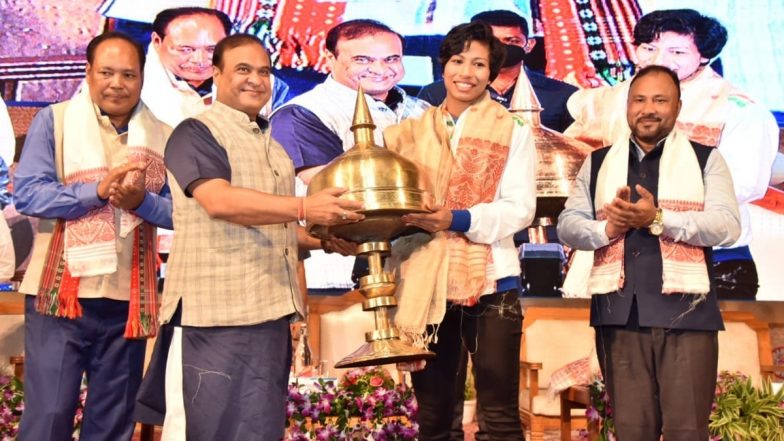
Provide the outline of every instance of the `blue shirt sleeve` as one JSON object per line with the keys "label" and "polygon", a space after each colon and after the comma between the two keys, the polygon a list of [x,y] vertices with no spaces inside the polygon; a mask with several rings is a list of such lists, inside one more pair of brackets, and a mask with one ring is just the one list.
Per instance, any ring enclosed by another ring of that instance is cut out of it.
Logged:
{"label": "blue shirt sleeve", "polygon": [[102,201],[97,194],[97,182],[65,184],[58,181],[55,165],[55,149],[53,113],[50,106],[41,110],[34,118],[29,129],[18,166],[14,176],[15,204],[18,211],[23,214],[43,218],[77,219],[91,210],[105,205],[107,201]]}
{"label": "blue shirt sleeve", "polygon": [[470,228],[471,224],[471,214],[469,210],[452,210],[452,214],[453,216],[452,221],[448,229],[451,231],[466,233]]}
{"label": "blue shirt sleeve", "polygon": [[159,193],[146,192],[145,196],[141,204],[134,211],[135,214],[148,222],[167,229],[173,229],[172,214],[172,198],[168,182],[164,184]]}
{"label": "blue shirt sleeve", "polygon": [[272,116],[271,123],[272,137],[284,148],[291,158],[297,172],[312,167],[326,164],[336,157],[343,153],[343,145],[341,139],[333,132],[327,128],[315,114],[301,106],[295,105],[288,105],[275,112]]}
{"label": "blue shirt sleeve", "polygon": [[280,107],[291,99],[292,97],[290,93],[290,87],[283,79],[276,75],[273,87],[273,91],[271,99],[273,100],[272,107],[273,111]]}
{"label": "blue shirt sleeve", "polygon": [[231,182],[231,169],[227,153],[214,137],[207,126],[195,119],[186,119],[175,128],[167,144],[164,156],[165,165],[187,197],[192,197],[191,184],[200,179],[222,179]]}
{"label": "blue shirt sleeve", "polygon": [[0,156],[0,207],[4,208],[6,206],[12,203],[12,196],[9,191],[8,186],[10,182],[9,175],[9,170],[7,165],[4,159]]}

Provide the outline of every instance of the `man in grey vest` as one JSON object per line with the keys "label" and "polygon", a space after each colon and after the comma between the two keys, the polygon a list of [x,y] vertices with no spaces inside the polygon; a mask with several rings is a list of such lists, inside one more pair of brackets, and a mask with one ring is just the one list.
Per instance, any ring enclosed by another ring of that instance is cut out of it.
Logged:
{"label": "man in grey vest", "polygon": [[[270,136],[269,123],[257,114],[270,97],[270,58],[258,38],[238,33],[219,42],[213,55],[214,81],[218,89],[216,102],[206,112],[182,122],[174,131],[164,159],[172,178],[175,233],[161,310],[161,322],[178,324],[168,356],[167,369],[180,369],[184,402],[186,439],[193,440],[237,439],[282,439],[285,422],[285,403],[290,362],[290,320],[303,312],[296,278],[299,220],[329,225],[361,221],[360,203],[339,199],[344,189],[328,189],[308,197],[294,197],[294,166],[285,151]],[[173,415],[167,414],[163,432],[179,427]]]}
{"label": "man in grey vest", "polygon": [[613,407],[617,436],[620,441],[658,441],[662,433],[668,441],[707,439],[709,418],[716,380],[718,355],[717,331],[725,329],[717,302],[715,281],[709,276],[712,246],[732,244],[740,234],[740,217],[729,170],[718,149],[692,142],[674,126],[681,107],[679,77],[668,68],[654,65],[641,69],[632,80],[627,100],[627,120],[632,134],[609,147],[597,150],[584,163],[558,222],[558,236],[568,247],[593,251],[592,265],[589,258],[588,292],[592,294],[590,325],[595,326],[597,354]]}

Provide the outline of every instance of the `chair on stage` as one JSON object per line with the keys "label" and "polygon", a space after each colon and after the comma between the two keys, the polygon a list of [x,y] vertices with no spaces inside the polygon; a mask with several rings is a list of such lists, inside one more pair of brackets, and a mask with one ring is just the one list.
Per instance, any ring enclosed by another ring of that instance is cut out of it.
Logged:
{"label": "chair on stage", "polygon": [[[532,307],[526,308],[520,358],[520,414],[522,422],[530,432],[530,441],[542,441],[545,431],[561,428],[561,405],[558,395],[547,392],[551,385],[551,376],[557,370],[567,364],[590,355],[594,346],[594,333],[588,322],[589,312],[587,308]],[[585,410],[570,409],[570,418],[578,421],[578,426],[586,427]]]}

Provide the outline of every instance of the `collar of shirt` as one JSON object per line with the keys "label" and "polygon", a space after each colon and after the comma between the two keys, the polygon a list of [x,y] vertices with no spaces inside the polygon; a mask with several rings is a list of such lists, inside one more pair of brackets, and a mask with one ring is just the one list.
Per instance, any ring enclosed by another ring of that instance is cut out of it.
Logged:
{"label": "collar of shirt", "polygon": [[494,90],[489,84],[486,89],[489,91],[491,99],[508,108],[510,104],[512,98],[516,87],[516,80],[509,89],[503,95]]}
{"label": "collar of shirt", "polygon": [[204,81],[198,86],[194,86],[186,80],[178,76],[174,75],[177,80],[185,83],[201,97],[204,97],[212,93],[213,79],[211,77]]}
{"label": "collar of shirt", "polygon": [[388,107],[394,111],[396,111],[398,106],[404,101],[404,94],[401,90],[394,86],[388,93],[386,98],[384,102]]}
{"label": "collar of shirt", "polygon": [[255,120],[251,121],[246,113],[231,107],[219,101],[215,101],[212,106],[211,109],[235,123],[242,126],[248,130],[253,131],[260,128],[262,131],[266,131],[269,127],[269,122],[264,118],[260,116],[256,116]]}
{"label": "collar of shirt", "polygon": [[[389,92],[385,100],[377,100],[373,97],[373,103],[377,103],[382,105],[373,105],[368,99],[368,104],[380,111],[389,110],[396,112],[396,108],[404,102],[407,94],[399,86],[394,86]],[[330,75],[322,83],[327,90],[327,93],[333,93],[345,99],[350,99],[353,107],[356,99],[356,89],[352,88],[340,83]]]}
{"label": "collar of shirt", "polygon": [[[99,120],[102,124],[106,125],[107,124],[112,127],[116,131],[117,135],[121,135],[125,134],[128,130],[128,124],[121,127],[114,127],[114,126],[109,117],[108,113],[104,112],[101,108],[94,104],[99,113],[100,117]],[[134,111],[135,113],[135,108]]]}
{"label": "collar of shirt", "polygon": [[663,149],[663,146],[666,140],[666,137],[657,142],[656,146],[647,154],[645,153],[644,149],[642,149],[634,138],[634,136],[630,136],[630,155],[634,155],[634,158],[641,162],[644,158],[645,159],[649,154],[651,159],[657,156],[660,156]]}

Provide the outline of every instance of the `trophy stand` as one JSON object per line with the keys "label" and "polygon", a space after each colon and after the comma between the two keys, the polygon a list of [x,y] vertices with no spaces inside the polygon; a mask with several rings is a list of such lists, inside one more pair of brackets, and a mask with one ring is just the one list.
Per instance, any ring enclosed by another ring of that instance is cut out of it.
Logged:
{"label": "trophy stand", "polygon": [[366,343],[336,364],[335,368],[347,368],[371,365],[405,362],[426,358],[433,358],[434,353],[407,345],[400,340],[398,330],[392,326],[389,316],[390,309],[395,307],[397,303],[394,294],[396,287],[392,274],[383,271],[382,264],[382,257],[389,254],[390,244],[388,241],[367,242],[360,245],[358,254],[368,256],[369,274],[359,279],[359,291],[367,299],[362,303],[364,311],[373,311],[375,322],[375,330],[365,333]]}
{"label": "trophy stand", "polygon": [[397,305],[395,296],[396,286],[393,274],[383,271],[382,257],[390,253],[392,239],[411,231],[401,220],[401,216],[408,213],[425,212],[424,194],[419,170],[413,162],[393,152],[375,144],[374,135],[375,128],[363,91],[359,88],[352,128],[354,135],[355,145],[331,162],[312,179],[308,187],[308,195],[326,188],[339,187],[348,189],[343,198],[363,202],[365,219],[359,222],[329,227],[309,224],[307,228],[312,234],[325,238],[332,236],[360,244],[357,253],[366,256],[369,264],[369,275],[360,278],[358,291],[364,296],[363,309],[374,313],[375,329],[365,333],[365,344],[336,364],[335,368],[347,368],[394,363],[411,362],[434,357],[434,353],[401,341],[399,332],[392,323],[389,311]]}

